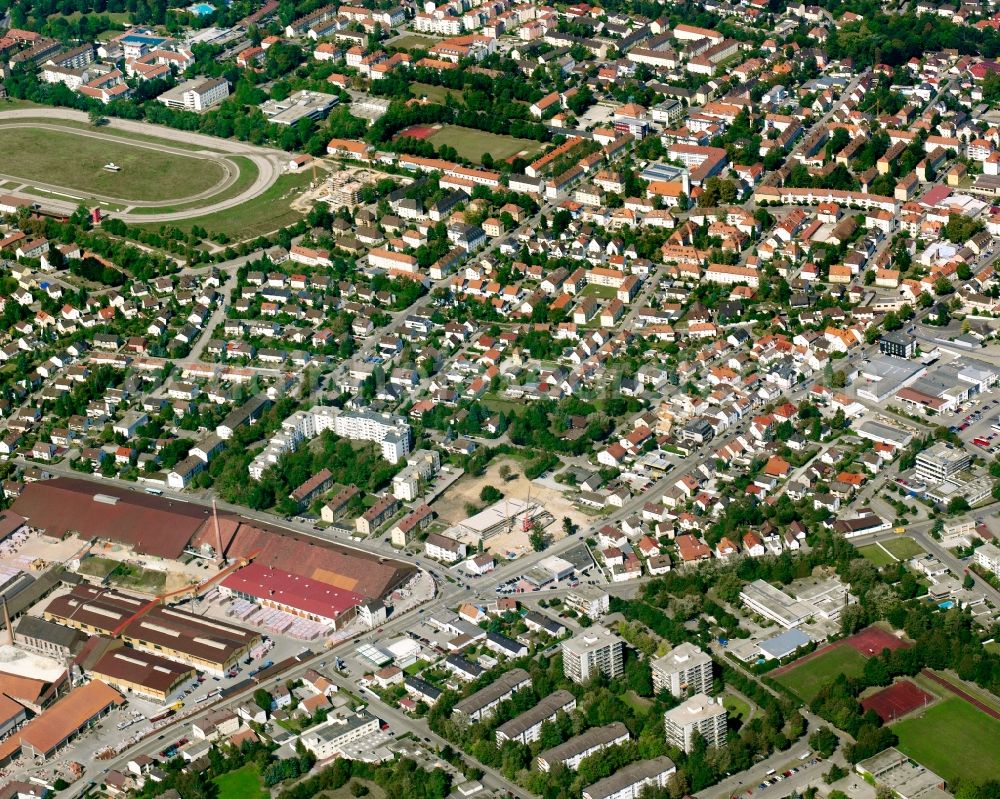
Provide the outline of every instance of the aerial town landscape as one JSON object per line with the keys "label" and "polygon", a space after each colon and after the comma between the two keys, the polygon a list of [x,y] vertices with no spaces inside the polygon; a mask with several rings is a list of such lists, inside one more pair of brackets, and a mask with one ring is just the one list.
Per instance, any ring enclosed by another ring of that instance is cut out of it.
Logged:
{"label": "aerial town landscape", "polygon": [[364,0],[354,7],[307,0],[0,0],[0,799],[1000,799],[1000,4],[981,0],[732,0],[539,3],[532,0]]}

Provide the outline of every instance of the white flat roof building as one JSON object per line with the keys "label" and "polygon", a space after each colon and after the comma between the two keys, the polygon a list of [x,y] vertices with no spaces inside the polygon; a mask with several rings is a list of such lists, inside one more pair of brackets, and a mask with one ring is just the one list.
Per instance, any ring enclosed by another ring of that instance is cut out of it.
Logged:
{"label": "white flat roof building", "polygon": [[692,749],[695,732],[700,733],[709,746],[717,747],[723,745],[727,738],[727,712],[720,700],[716,701],[704,694],[696,694],[679,706],[664,713],[664,722],[667,741],[689,753]]}
{"label": "white flat roof building", "polygon": [[624,640],[603,626],[595,625],[573,638],[562,643],[562,648],[565,676],[577,683],[583,683],[600,673],[610,678],[621,676],[624,672]]}
{"label": "white flat roof building", "polygon": [[711,657],[692,643],[686,642],[676,647],[662,657],[652,661],[651,666],[654,689],[658,692],[664,690],[678,697],[683,696],[690,692],[697,693],[709,693],[712,689],[713,681]]}

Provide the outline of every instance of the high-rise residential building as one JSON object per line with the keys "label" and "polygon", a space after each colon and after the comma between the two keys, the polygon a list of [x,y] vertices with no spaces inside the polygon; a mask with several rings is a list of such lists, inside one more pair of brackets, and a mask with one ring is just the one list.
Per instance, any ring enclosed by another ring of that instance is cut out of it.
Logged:
{"label": "high-rise residential building", "polygon": [[611,678],[621,676],[624,672],[624,641],[618,636],[602,626],[594,625],[573,638],[563,642],[562,649],[565,676],[577,683],[585,683],[600,672]]}
{"label": "high-rise residential building", "polygon": [[669,743],[688,752],[692,751],[695,733],[700,733],[709,746],[721,747],[727,740],[727,711],[721,703],[704,694],[696,694],[677,707],[666,712],[664,716],[666,738]]}
{"label": "high-rise residential building", "polygon": [[682,697],[692,693],[710,693],[713,685],[712,661],[710,656],[692,643],[686,642],[676,647],[662,657],[652,661],[651,666],[654,689],[658,692],[665,690],[677,697]]}

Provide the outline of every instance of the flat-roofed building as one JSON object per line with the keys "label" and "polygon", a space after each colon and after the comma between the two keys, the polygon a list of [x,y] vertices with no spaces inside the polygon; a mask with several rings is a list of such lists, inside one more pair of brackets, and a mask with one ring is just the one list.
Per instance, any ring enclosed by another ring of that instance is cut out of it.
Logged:
{"label": "flat-roofed building", "polygon": [[380,725],[379,719],[365,712],[353,716],[330,718],[324,723],[311,728],[302,734],[301,739],[303,746],[319,760],[326,760],[342,753],[344,748],[377,732]]}
{"label": "flat-roofed building", "polygon": [[1000,575],[1000,548],[988,542],[983,544],[974,551],[974,562],[982,568],[996,575]]}
{"label": "flat-roofed building", "polygon": [[621,676],[624,672],[624,640],[603,626],[596,625],[586,629],[580,634],[562,643],[562,648],[565,676],[577,683],[583,683],[600,673],[610,678]]}
{"label": "flat-roofed building", "polygon": [[965,449],[953,446],[944,442],[937,442],[929,448],[918,453],[916,457],[916,476],[923,480],[936,483],[946,480],[964,469],[968,468],[971,463],[971,456]]}
{"label": "flat-roofed building", "polygon": [[539,739],[542,725],[547,721],[554,721],[560,711],[569,712],[576,708],[576,698],[566,690],[557,690],[540,701],[533,707],[501,725],[495,731],[496,741],[499,746],[509,740],[524,744],[530,744]]}
{"label": "flat-roofed building", "polygon": [[691,693],[710,693],[713,685],[712,660],[710,656],[692,643],[686,642],[676,647],[662,657],[652,661],[651,666],[653,686],[657,692],[666,690],[674,696],[682,697]]}
{"label": "flat-roofed building", "polygon": [[606,748],[627,742],[631,738],[628,729],[620,722],[614,722],[608,725],[592,728],[538,755],[537,761],[539,769],[544,772],[548,772],[555,766],[560,764],[573,771],[577,770],[583,759]]}
{"label": "flat-roofed building", "polygon": [[491,717],[499,704],[512,696],[516,692],[532,685],[531,677],[524,669],[515,668],[499,677],[496,681],[458,702],[454,707],[453,712],[460,719],[475,722],[487,719]]}
{"label": "flat-roofed building", "polygon": [[727,740],[727,711],[720,701],[715,701],[704,694],[696,694],[680,705],[664,713],[665,730],[668,743],[687,752],[692,750],[695,733],[699,733],[709,746],[721,747]]}
{"label": "flat-roofed building", "polygon": [[744,586],[740,594],[740,598],[746,607],[761,616],[777,623],[787,629],[796,627],[813,615],[813,608],[794,599],[784,592],[763,580],[756,580]]}
{"label": "flat-roofed building", "polygon": [[636,799],[649,787],[666,787],[668,780],[676,771],[676,766],[670,758],[663,756],[653,759],[633,763],[619,770],[610,776],[583,789],[582,794],[583,799]]}

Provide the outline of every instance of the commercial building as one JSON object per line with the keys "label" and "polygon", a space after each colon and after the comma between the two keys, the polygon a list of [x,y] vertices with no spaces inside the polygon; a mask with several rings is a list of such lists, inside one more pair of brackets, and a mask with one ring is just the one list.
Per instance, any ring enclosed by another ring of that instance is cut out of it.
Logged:
{"label": "commercial building", "polygon": [[580,634],[562,643],[562,650],[565,676],[577,683],[585,683],[600,672],[610,678],[621,676],[624,672],[624,640],[601,625],[589,627]]}
{"label": "commercial building", "polygon": [[539,771],[548,772],[555,766],[560,764],[573,771],[577,770],[583,759],[606,748],[627,742],[631,738],[628,729],[620,722],[614,722],[608,725],[591,728],[559,745],[539,754],[537,759]]}
{"label": "commercial building", "polygon": [[532,708],[499,726],[494,733],[498,746],[509,740],[524,744],[530,744],[539,739],[543,723],[554,721],[560,711],[569,713],[576,707],[576,698],[566,690],[558,690],[543,699]]}
{"label": "commercial building", "polygon": [[917,341],[914,335],[905,333],[900,331],[888,331],[879,336],[878,340],[880,353],[894,357],[907,359],[912,357],[916,354],[917,348]]}
{"label": "commercial building", "polygon": [[14,635],[14,643],[21,647],[55,659],[62,660],[76,655],[87,639],[87,635],[79,631],[32,616],[25,615],[18,622]]}
{"label": "commercial building", "polygon": [[916,460],[916,476],[922,480],[934,483],[946,480],[964,469],[968,468],[971,463],[971,455],[963,449],[943,442],[937,442],[929,448],[918,453]]}
{"label": "commercial building", "polygon": [[46,760],[111,709],[124,703],[124,699],[119,692],[99,680],[94,680],[70,692],[0,744],[0,765],[5,765],[21,752],[34,760]]}
{"label": "commercial building", "polygon": [[269,121],[275,124],[291,126],[303,119],[321,120],[327,116],[332,108],[338,104],[339,98],[335,95],[305,90],[298,90],[284,100],[267,100],[259,106],[260,110]]}
{"label": "commercial building", "polygon": [[653,684],[655,691],[667,691],[678,698],[693,693],[710,693],[713,685],[712,660],[709,655],[690,642],[685,642],[676,647],[662,657],[652,661],[651,666]]}
{"label": "commercial building", "polygon": [[154,654],[121,647],[109,649],[89,670],[91,675],[124,693],[133,693],[162,703],[182,684],[195,676],[195,669],[190,666],[183,666]]}
{"label": "commercial building", "polygon": [[113,591],[107,591],[88,585],[79,585],[69,593],[55,597],[44,610],[44,618],[88,633],[117,637],[137,649],[159,655],[220,677],[260,642],[260,634],[219,621],[199,616],[177,609],[158,605]]}
{"label": "commercial building", "polygon": [[344,748],[378,731],[380,724],[379,719],[365,712],[353,716],[330,718],[325,722],[309,729],[303,733],[300,739],[304,747],[321,762],[342,753]]}
{"label": "commercial building", "polygon": [[510,698],[517,691],[530,687],[532,683],[530,675],[524,669],[516,668],[502,675],[494,682],[457,703],[453,709],[454,715],[463,721],[476,722],[490,718],[500,703]]}
{"label": "commercial building", "polygon": [[662,756],[651,760],[639,761],[623,768],[606,778],[583,789],[582,794],[583,799],[637,799],[647,787],[666,787],[668,780],[676,771],[676,766],[670,758]]}
{"label": "commercial building", "polygon": [[709,746],[722,746],[727,740],[727,712],[720,699],[716,701],[704,694],[696,694],[680,705],[666,712],[664,718],[666,737],[669,743],[689,753],[692,749],[694,733],[699,733]]}
{"label": "commercial building", "polygon": [[199,112],[206,110],[220,103],[228,97],[230,93],[228,81],[224,78],[207,79],[203,78],[195,78],[185,81],[160,95],[157,100],[169,108]]}
{"label": "commercial building", "polygon": [[315,621],[338,629],[348,623],[355,617],[358,606],[366,599],[361,594],[259,563],[252,563],[226,577],[218,586],[221,594],[240,598],[293,615]]}

